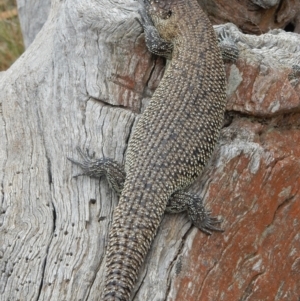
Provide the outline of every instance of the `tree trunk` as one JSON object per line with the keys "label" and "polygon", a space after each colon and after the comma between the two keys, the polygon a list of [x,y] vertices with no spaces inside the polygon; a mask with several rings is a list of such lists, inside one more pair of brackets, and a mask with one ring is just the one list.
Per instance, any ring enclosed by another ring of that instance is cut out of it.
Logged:
{"label": "tree trunk", "polygon": [[20,22],[23,36],[24,44],[26,48],[31,44],[42,27],[46,21],[48,17],[50,9],[51,4],[51,0],[17,0],[18,12]]}
{"label": "tree trunk", "polygon": [[[67,157],[77,158],[76,145],[94,151],[97,157],[110,157],[123,163],[127,144],[135,121],[146,105],[163,74],[165,60],[151,55],[146,49],[142,29],[136,19],[138,6],[136,1],[62,1],[54,0],[48,19],[38,36],[19,60],[7,71],[0,74],[0,97],[1,109],[0,134],[2,145],[0,149],[1,185],[0,234],[1,300],[100,300],[103,281],[105,245],[117,197],[108,186],[107,181],[83,177],[71,178],[81,171],[68,161]],[[193,227],[184,214],[166,215],[142,269],[132,297],[134,301],[191,300],[298,300],[300,293],[300,192],[300,132],[299,35],[278,31],[257,37],[242,34],[233,24],[215,27],[218,34],[231,37],[240,48],[240,57],[237,62],[226,65],[228,84],[228,114],[219,145],[203,174],[190,189],[201,196],[214,215],[222,217],[224,233],[214,233],[209,237]]]}

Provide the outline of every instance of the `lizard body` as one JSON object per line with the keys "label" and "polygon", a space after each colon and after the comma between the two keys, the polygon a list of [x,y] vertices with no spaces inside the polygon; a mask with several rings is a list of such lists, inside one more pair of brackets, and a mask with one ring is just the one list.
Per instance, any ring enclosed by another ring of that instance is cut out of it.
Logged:
{"label": "lizard body", "polygon": [[141,11],[142,20],[148,48],[171,59],[168,67],[148,106],[138,122],[128,145],[125,168],[111,159],[94,160],[79,150],[84,160],[83,164],[70,159],[74,163],[81,166],[84,174],[96,177],[106,175],[111,185],[120,195],[119,203],[114,212],[114,220],[110,231],[108,247],[106,255],[106,273],[103,301],[128,301],[140,268],[158,228],[165,211],[178,212],[187,210],[192,221],[196,226],[206,232],[219,229],[214,226],[218,221],[207,214],[200,199],[185,192],[184,191],[199,175],[211,155],[218,138],[224,115],[225,105],[225,76],[223,64],[214,31],[208,19],[199,6],[196,0],[157,0],[149,2],[145,0],[146,13]]}

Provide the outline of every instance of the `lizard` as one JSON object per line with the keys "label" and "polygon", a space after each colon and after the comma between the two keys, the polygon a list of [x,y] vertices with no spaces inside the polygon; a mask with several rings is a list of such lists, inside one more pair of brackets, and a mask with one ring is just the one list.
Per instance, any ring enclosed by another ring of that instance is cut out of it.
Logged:
{"label": "lizard", "polygon": [[211,216],[204,206],[202,200],[186,191],[189,186],[201,173],[215,147],[223,121],[226,103],[225,86],[225,73],[222,57],[212,25],[196,0],[141,0],[143,9],[139,11],[141,18],[140,22],[144,28],[146,44],[151,52],[164,56],[170,60],[163,77],[152,97],[149,104],[137,123],[130,138],[125,159],[125,166],[109,158],[96,159],[87,152],[77,148],[82,158],[82,162],[67,158],[82,169],[82,173],[75,176],[84,175],[98,178],[106,176],[110,185],[120,196],[118,205],[114,211],[113,222],[110,230],[106,258],[104,291],[101,301],[128,301],[137,278],[139,270],[151,245],[165,212],[178,212],[187,211],[192,223],[207,234],[211,234],[211,231],[223,231],[217,226],[221,221]]}

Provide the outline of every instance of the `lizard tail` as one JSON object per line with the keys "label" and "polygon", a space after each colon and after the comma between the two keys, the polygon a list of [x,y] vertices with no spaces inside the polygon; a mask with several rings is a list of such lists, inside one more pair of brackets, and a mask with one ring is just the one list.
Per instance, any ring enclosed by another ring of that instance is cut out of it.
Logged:
{"label": "lizard tail", "polygon": [[163,200],[152,200],[149,196],[145,202],[145,195],[139,199],[128,199],[123,191],[119,204],[115,210],[113,224],[109,236],[109,241],[106,260],[106,274],[103,301],[128,301],[134,285],[137,279],[138,273],[148,251],[159,226],[162,217],[165,209],[165,205],[167,201],[167,197]]}

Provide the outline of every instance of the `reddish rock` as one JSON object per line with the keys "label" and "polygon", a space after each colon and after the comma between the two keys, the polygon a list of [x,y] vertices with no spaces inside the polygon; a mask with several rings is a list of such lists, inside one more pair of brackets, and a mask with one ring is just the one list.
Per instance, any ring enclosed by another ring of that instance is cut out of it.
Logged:
{"label": "reddish rock", "polygon": [[282,113],[290,112],[300,108],[300,100],[299,95],[296,90],[291,84],[288,78],[291,71],[292,70],[284,69],[279,70],[274,68],[268,68],[267,74],[262,65],[258,62],[254,65],[244,60],[239,60],[236,65],[227,66],[227,74],[228,78],[240,74],[242,80],[243,79],[229,99],[227,106],[228,110],[238,111],[256,116],[270,116]]}
{"label": "reddish rock", "polygon": [[[299,42],[299,35],[294,33],[287,33],[281,30],[273,31],[260,37],[244,34],[233,24],[219,26],[214,27],[219,36],[226,36],[230,39],[235,42],[240,52],[237,62],[226,64],[227,86],[227,95],[228,99],[227,110],[249,115],[263,117],[273,117],[282,114],[296,112],[300,111],[300,87],[299,74],[293,68],[300,68],[298,64],[298,58],[300,49]],[[144,91],[140,91],[146,98],[152,95],[160,80],[164,71],[164,60],[153,56],[152,59],[153,64],[151,69],[148,62],[147,69],[147,73],[150,78]],[[130,101],[135,105],[130,108],[135,111],[139,111],[141,107],[139,102]],[[122,105],[131,107],[123,97],[118,98]],[[131,80],[142,77],[141,73],[137,74],[133,73]],[[124,95],[130,95],[124,91],[121,90]],[[141,56],[145,54],[137,53]],[[143,97],[140,93],[139,97]]]}
{"label": "reddish rock", "polygon": [[247,119],[235,119],[231,126],[223,130],[221,143],[210,166],[204,175],[194,187],[200,187],[204,182],[207,190],[205,197],[214,214],[222,216],[224,220],[222,226],[225,230],[223,234],[215,233],[208,237],[195,229],[190,236],[182,253],[183,270],[178,275],[172,287],[169,300],[204,300],[208,301],[222,300],[226,301],[239,300],[279,300],[298,301],[300,294],[300,184],[300,132],[298,115],[298,124],[293,124],[295,117],[284,119],[285,128],[278,128],[271,125],[263,125],[257,121],[253,122]]}
{"label": "reddish rock", "polygon": [[275,0],[271,1],[265,0],[233,0],[229,1],[225,0],[198,0],[199,4],[201,5],[208,15],[213,24],[221,24],[229,22],[236,24],[243,32],[248,33],[260,34],[268,32],[271,29],[279,28],[300,33],[300,2],[297,0],[287,0],[283,1]]}
{"label": "reddish rock", "polygon": [[295,70],[299,67],[298,63],[298,58],[300,49],[299,44],[299,35],[278,30],[269,33],[258,37],[241,33],[234,24],[230,24],[220,27],[215,27],[219,34],[225,34],[235,41],[240,51],[239,59],[233,64],[228,64],[226,67],[227,79],[228,83],[227,92],[228,99],[227,110],[232,111],[236,111],[244,114],[263,117],[269,117],[290,112],[295,112],[300,111],[300,94],[299,75]]}

